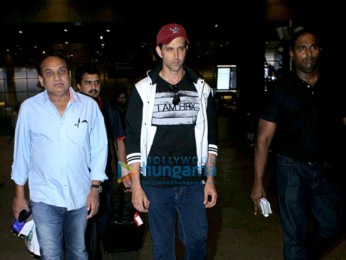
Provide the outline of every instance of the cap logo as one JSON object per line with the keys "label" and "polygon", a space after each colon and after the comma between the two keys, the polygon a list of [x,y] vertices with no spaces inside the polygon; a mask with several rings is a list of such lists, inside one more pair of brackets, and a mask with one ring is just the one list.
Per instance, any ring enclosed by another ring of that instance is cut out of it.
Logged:
{"label": "cap logo", "polygon": [[174,33],[172,34],[179,33],[179,27],[171,27],[170,30]]}

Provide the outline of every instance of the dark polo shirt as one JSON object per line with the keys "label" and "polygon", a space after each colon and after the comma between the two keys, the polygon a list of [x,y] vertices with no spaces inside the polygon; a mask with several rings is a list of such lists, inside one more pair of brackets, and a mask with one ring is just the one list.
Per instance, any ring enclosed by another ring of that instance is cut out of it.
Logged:
{"label": "dark polo shirt", "polygon": [[269,92],[262,112],[259,118],[272,122],[277,123],[276,137],[277,143],[277,152],[294,160],[301,162],[326,162],[333,163],[337,151],[338,139],[343,116],[340,110],[340,102],[337,93],[325,77],[322,74],[313,87],[298,77],[296,73],[292,73],[287,79],[277,82]]}

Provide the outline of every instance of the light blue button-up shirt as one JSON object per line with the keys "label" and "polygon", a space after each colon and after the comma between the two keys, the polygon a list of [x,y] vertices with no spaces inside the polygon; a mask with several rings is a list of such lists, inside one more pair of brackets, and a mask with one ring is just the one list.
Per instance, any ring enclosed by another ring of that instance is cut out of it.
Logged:
{"label": "light blue button-up shirt", "polygon": [[11,177],[17,185],[24,185],[29,178],[30,199],[36,202],[42,202],[53,206],[65,207],[69,210],[77,209],[86,206],[87,197],[90,192],[92,180],[103,181],[107,179],[105,168],[108,154],[107,137],[103,116],[96,102],[90,97],[77,93],[70,87],[70,100],[62,117],[60,115],[54,104],[50,101],[47,91],[41,93],[24,101],[20,108],[15,135],[14,158]]}

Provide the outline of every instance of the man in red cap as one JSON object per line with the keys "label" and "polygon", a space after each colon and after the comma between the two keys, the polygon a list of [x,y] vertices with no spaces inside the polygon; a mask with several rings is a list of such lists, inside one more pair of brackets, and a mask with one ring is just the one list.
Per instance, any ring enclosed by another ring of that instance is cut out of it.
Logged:
{"label": "man in red cap", "polygon": [[148,212],[150,231],[153,243],[153,252],[155,259],[175,260],[175,214],[178,214],[178,227],[179,237],[185,247],[185,259],[206,259],[206,243],[208,224],[206,213],[206,209],[215,206],[217,199],[217,193],[215,185],[217,146],[217,138],[215,109],[210,87],[205,81],[184,64],[189,42],[184,28],[178,24],[169,24],[162,27],[158,33],[156,50],[158,55],[162,60],[162,65],[147,73],[147,77],[137,83],[130,96],[126,120],[126,133],[127,161],[130,166],[141,173],[131,177],[132,187],[132,203],[139,212]]}

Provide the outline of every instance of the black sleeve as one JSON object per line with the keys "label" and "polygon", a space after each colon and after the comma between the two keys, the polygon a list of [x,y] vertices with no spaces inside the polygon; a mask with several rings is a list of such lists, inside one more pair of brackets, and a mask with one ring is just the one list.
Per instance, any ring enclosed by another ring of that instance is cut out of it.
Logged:
{"label": "black sleeve", "polygon": [[215,107],[215,103],[211,93],[210,93],[208,97],[207,104],[207,109],[208,129],[208,134],[209,152],[211,152],[217,154],[217,141],[218,137],[217,124],[217,120]]}
{"label": "black sleeve", "polygon": [[143,103],[141,98],[135,86],[130,95],[128,107],[126,115],[126,137],[125,141],[126,149],[128,157],[133,154],[140,154],[140,137],[141,133],[142,117]]}
{"label": "black sleeve", "polygon": [[117,109],[115,109],[115,115],[116,131],[116,135],[115,135],[117,140],[123,140],[125,138],[125,134],[124,129],[122,124],[120,115]]}
{"label": "black sleeve", "polygon": [[105,109],[109,118],[111,126],[112,131],[112,135],[115,140],[120,140],[125,139],[125,134],[123,126],[121,120],[120,115],[116,107],[112,105],[108,102],[106,103],[105,101]]}
{"label": "black sleeve", "polygon": [[279,109],[279,100],[281,99],[279,93],[281,93],[282,95],[283,90],[281,86],[273,86],[265,95],[263,101],[263,103],[261,107],[260,118],[265,120],[268,121],[276,123],[278,119]]}

